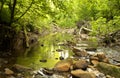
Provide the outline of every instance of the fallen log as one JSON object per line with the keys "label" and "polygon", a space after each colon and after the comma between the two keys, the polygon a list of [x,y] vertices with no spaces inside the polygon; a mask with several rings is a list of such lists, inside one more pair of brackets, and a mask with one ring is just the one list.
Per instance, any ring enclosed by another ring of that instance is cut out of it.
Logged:
{"label": "fallen log", "polygon": [[110,75],[116,78],[120,78],[120,67],[113,65],[101,62],[97,64],[96,68],[101,72],[107,75]]}

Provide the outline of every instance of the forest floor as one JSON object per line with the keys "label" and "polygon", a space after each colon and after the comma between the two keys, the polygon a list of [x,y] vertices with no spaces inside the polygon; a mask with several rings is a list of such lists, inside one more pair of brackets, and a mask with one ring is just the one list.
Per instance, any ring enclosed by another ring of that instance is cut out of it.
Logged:
{"label": "forest floor", "polygon": [[[97,49],[96,47],[92,47],[83,49],[81,49],[81,46],[86,46],[89,44],[83,44],[75,43],[71,40],[64,44],[65,45],[69,47],[72,51],[74,55],[70,58],[68,59],[64,59],[64,57],[61,57],[59,62],[55,64],[56,65],[52,68],[51,69],[47,68],[41,68],[37,70],[35,70],[31,68],[17,64],[13,63],[15,62],[15,57],[0,57],[0,78],[119,78],[120,76],[120,61],[119,57],[120,53],[105,52],[97,51]],[[53,27],[52,33],[56,33],[59,32],[63,33],[74,34],[74,39],[75,37],[76,41],[82,41],[90,39],[88,38],[90,37],[86,34],[80,34],[74,33],[74,29],[65,29],[63,30],[59,28],[55,27],[54,29]],[[6,55],[11,56],[11,55],[8,51],[6,54],[5,52],[3,56]],[[45,34],[49,33],[50,32],[45,32]]]}

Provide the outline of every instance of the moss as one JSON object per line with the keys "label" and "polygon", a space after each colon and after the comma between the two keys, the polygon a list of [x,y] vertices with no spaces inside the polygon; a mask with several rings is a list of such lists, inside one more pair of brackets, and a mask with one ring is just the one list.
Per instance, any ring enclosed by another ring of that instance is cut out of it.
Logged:
{"label": "moss", "polygon": [[120,67],[113,65],[104,63],[100,63],[97,65],[97,69],[102,72],[106,74],[110,75],[116,78],[120,78]]}

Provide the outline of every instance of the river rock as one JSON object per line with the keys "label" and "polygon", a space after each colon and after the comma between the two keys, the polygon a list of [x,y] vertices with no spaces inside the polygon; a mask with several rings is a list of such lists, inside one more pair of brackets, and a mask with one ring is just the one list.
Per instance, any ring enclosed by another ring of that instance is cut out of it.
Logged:
{"label": "river rock", "polygon": [[74,54],[81,57],[85,57],[89,54],[85,51],[80,51],[82,52],[77,52]]}
{"label": "river rock", "polygon": [[95,66],[100,62],[97,60],[91,60],[91,64]]}
{"label": "river rock", "polygon": [[109,63],[109,59],[108,58],[104,58],[102,61],[102,62],[107,63]]}
{"label": "river rock", "polygon": [[89,36],[86,34],[80,34],[80,38],[83,40],[88,40]]}
{"label": "river rock", "polygon": [[84,50],[89,51],[96,51],[98,49],[94,47],[89,47]]}
{"label": "river rock", "polygon": [[76,77],[83,78],[96,78],[95,74],[90,72],[85,71],[78,69],[79,70],[75,70],[71,71],[71,74]]}
{"label": "river rock", "polygon": [[72,65],[72,60],[63,60],[58,62],[57,62],[55,66],[54,65],[54,70],[57,71],[62,72],[69,71],[69,70]]}
{"label": "river rock", "polygon": [[13,64],[13,69],[15,69],[17,71],[21,72],[33,70],[31,68],[27,67],[17,64],[15,64],[14,66]]}
{"label": "river rock", "polygon": [[99,61],[103,61],[106,57],[104,53],[102,52],[98,53],[97,54],[98,59],[99,57]]}
{"label": "river rock", "polygon": [[72,51],[75,52],[81,52],[83,50],[80,48],[73,47]]}
{"label": "river rock", "polygon": [[97,52],[99,53],[95,53],[95,54],[90,56],[90,60],[93,61],[91,60],[96,60],[100,62],[110,63],[109,62],[109,60],[103,52]]}
{"label": "river rock", "polygon": [[120,67],[120,63],[117,63],[116,66]]}
{"label": "river rock", "polygon": [[74,65],[74,68],[77,69],[86,69],[88,66],[88,62],[86,60],[82,59],[77,61],[76,61]]}
{"label": "river rock", "polygon": [[96,56],[90,56],[90,60],[98,60],[100,59]]}
{"label": "river rock", "polygon": [[78,56],[82,57],[86,57],[88,54],[85,50],[74,48],[72,49],[74,50],[72,50],[75,55]]}
{"label": "river rock", "polygon": [[76,43],[71,41],[66,41],[68,46],[76,46]]}
{"label": "river rock", "polygon": [[44,68],[43,68],[42,72],[47,75],[53,75],[53,73],[54,73],[52,69]]}
{"label": "river rock", "polygon": [[97,78],[106,78],[104,74],[100,72],[95,68],[87,68],[87,71],[90,72],[94,73],[95,74]]}
{"label": "river rock", "polygon": [[14,72],[8,68],[5,68],[5,74],[10,75],[14,74]]}

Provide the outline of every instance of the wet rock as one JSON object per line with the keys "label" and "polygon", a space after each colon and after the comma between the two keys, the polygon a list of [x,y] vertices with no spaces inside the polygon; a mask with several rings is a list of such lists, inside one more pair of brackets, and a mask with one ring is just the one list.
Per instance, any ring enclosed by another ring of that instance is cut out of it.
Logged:
{"label": "wet rock", "polygon": [[56,49],[57,52],[62,52],[64,50],[60,49]]}
{"label": "wet rock", "polygon": [[57,71],[61,72],[68,71],[69,71],[70,68],[72,64],[72,61],[70,60],[64,60],[60,61],[57,63],[56,64],[54,67],[54,70]]}
{"label": "wet rock", "polygon": [[88,47],[88,44],[76,44],[77,47]]}
{"label": "wet rock", "polygon": [[34,71],[33,70],[34,76],[38,75],[37,76],[39,75],[42,76],[46,76],[43,72],[43,68],[38,69],[40,70]]}
{"label": "wet rock", "polygon": [[59,44],[58,42],[58,46],[65,46],[67,45],[63,42],[60,42]]}
{"label": "wet rock", "polygon": [[94,73],[95,74],[97,78],[106,78],[104,74],[98,71],[97,69],[93,68],[87,68],[87,71],[90,72]]}
{"label": "wet rock", "polygon": [[8,68],[5,68],[5,74],[9,75],[14,74],[14,72]]}
{"label": "wet rock", "polygon": [[93,61],[91,60],[96,60],[100,62],[110,63],[109,62],[109,60],[103,52],[98,52],[100,53],[95,53],[94,55],[90,56],[90,60]]}
{"label": "wet rock", "polygon": [[89,36],[86,34],[80,34],[80,38],[83,40],[88,40]]}
{"label": "wet rock", "polygon": [[111,75],[106,75],[106,78],[116,78],[114,77],[109,76]]}
{"label": "wet rock", "polygon": [[98,60],[100,59],[96,56],[90,56],[90,60]]}
{"label": "wet rock", "polygon": [[12,76],[8,76],[5,78],[17,78],[13,76]]}
{"label": "wet rock", "polygon": [[120,63],[117,63],[116,66],[120,67]]}
{"label": "wet rock", "polygon": [[91,64],[95,66],[100,62],[97,60],[91,60]]}
{"label": "wet rock", "polygon": [[102,62],[107,63],[109,63],[109,59],[108,58],[104,58],[102,61]]}
{"label": "wet rock", "polygon": [[83,50],[80,48],[73,47],[72,51],[75,52],[81,52]]}
{"label": "wet rock", "polygon": [[27,67],[17,64],[15,64],[14,66],[13,64],[13,69],[17,71],[17,72],[21,72],[33,70],[31,68]]}
{"label": "wet rock", "polygon": [[90,72],[85,71],[78,69],[79,70],[75,70],[71,71],[71,74],[76,77],[83,78],[96,78],[95,74]]}
{"label": "wet rock", "polygon": [[76,43],[71,41],[67,41],[67,45],[70,46],[76,46]]}
{"label": "wet rock", "polygon": [[89,47],[84,50],[88,51],[96,51],[97,49],[93,47]]}
{"label": "wet rock", "polygon": [[62,56],[59,57],[60,60],[64,60],[64,57]]}
{"label": "wet rock", "polygon": [[49,78],[66,78],[66,77],[56,74],[52,74],[54,75]]}
{"label": "wet rock", "polygon": [[44,62],[44,63],[48,61],[45,59],[41,59],[40,62]]}
{"label": "wet rock", "polygon": [[89,54],[84,50],[75,48],[72,49],[74,50],[72,50],[75,55],[81,57],[85,57]]}
{"label": "wet rock", "polygon": [[111,75],[112,76],[116,78],[119,78],[120,76],[120,67],[113,65],[101,62],[95,67],[99,70],[99,71],[105,74]]}
{"label": "wet rock", "polygon": [[81,57],[85,57],[89,54],[85,51],[81,51],[83,52],[75,52],[75,55]]}
{"label": "wet rock", "polygon": [[104,53],[102,52],[98,53],[97,52],[97,57],[100,59],[98,60],[102,62],[106,57]]}
{"label": "wet rock", "polygon": [[113,59],[114,61],[120,63],[120,59]]}
{"label": "wet rock", "polygon": [[85,70],[88,66],[88,62],[85,60],[82,59],[75,62],[77,63],[74,64],[74,68],[77,69],[84,69]]}
{"label": "wet rock", "polygon": [[24,75],[21,73],[17,73],[17,78],[24,78]]}
{"label": "wet rock", "polygon": [[54,73],[52,69],[45,68],[42,70],[44,74],[49,75],[53,75],[53,73]]}

